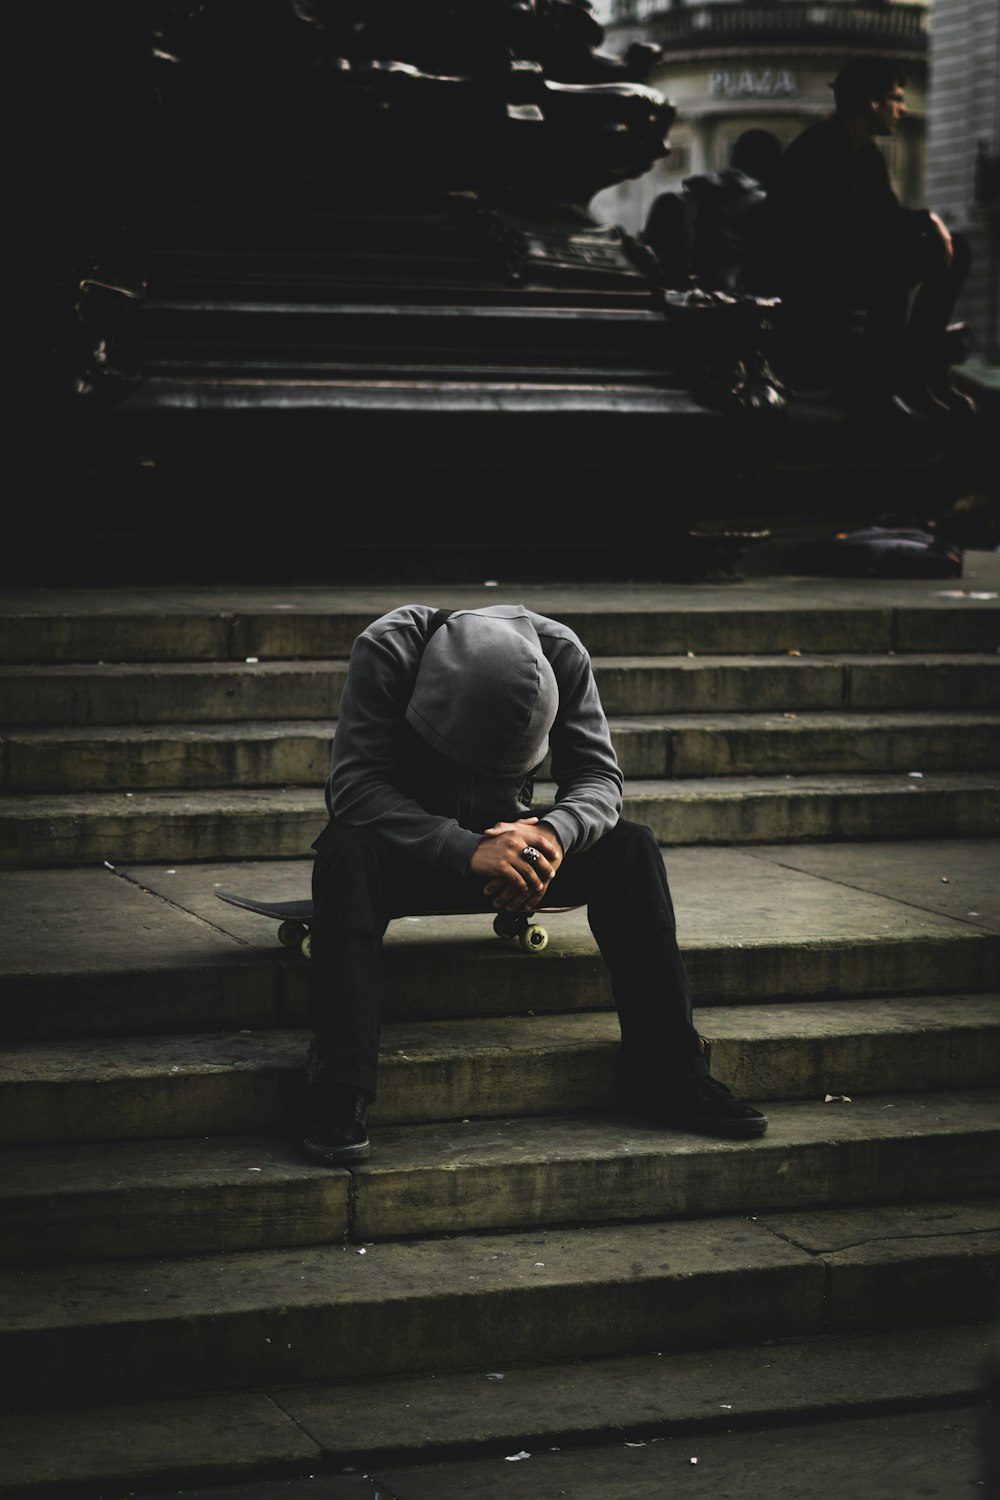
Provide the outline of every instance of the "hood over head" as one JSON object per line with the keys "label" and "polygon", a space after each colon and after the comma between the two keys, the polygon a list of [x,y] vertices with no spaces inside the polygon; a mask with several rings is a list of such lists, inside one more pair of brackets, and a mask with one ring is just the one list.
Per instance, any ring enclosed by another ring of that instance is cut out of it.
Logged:
{"label": "hood over head", "polygon": [[488,773],[526,774],[540,764],[548,749],[548,736],[559,705],[558,684],[527,613],[519,607],[502,606],[454,613],[430,638],[422,656],[406,717],[413,730],[436,751],[468,767]]}

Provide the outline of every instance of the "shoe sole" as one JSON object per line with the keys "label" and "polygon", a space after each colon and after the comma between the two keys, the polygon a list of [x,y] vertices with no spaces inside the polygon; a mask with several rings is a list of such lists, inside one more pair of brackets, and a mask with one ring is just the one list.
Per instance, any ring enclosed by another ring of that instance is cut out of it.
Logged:
{"label": "shoe sole", "polygon": [[365,1141],[352,1145],[336,1148],[324,1147],[307,1139],[303,1143],[303,1149],[310,1158],[328,1165],[344,1165],[365,1160],[370,1156],[370,1141]]}
{"label": "shoe sole", "polygon": [[766,1116],[741,1120],[719,1119],[695,1120],[685,1117],[676,1117],[663,1113],[645,1113],[638,1116],[647,1123],[720,1138],[745,1140],[758,1138],[766,1132],[769,1123]]}
{"label": "shoe sole", "polygon": [[736,1121],[717,1121],[693,1122],[689,1120],[680,1120],[664,1121],[677,1128],[722,1138],[737,1139],[757,1139],[767,1131],[768,1122],[766,1118],[758,1120]]}

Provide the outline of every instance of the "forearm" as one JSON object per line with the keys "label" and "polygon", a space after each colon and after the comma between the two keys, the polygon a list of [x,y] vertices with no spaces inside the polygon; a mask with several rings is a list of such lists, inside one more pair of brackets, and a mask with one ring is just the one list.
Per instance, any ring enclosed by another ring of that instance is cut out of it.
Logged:
{"label": "forearm", "polygon": [[558,836],[565,852],[581,852],[590,847],[618,823],[622,804],[622,777],[616,765],[613,771],[577,778],[566,787],[560,787],[555,803],[540,814],[543,822],[551,826]]}
{"label": "forearm", "polygon": [[555,829],[566,855],[587,849],[618,823],[622,804],[623,777],[614,752],[610,733],[589,660],[581,649],[578,654],[565,649],[560,666],[561,708],[551,734],[551,773],[558,789],[554,803],[538,814]]}
{"label": "forearm", "polygon": [[482,835],[462,828],[455,819],[431,814],[388,782],[380,781],[357,782],[334,775],[330,778],[328,802],[332,818],[348,826],[363,827],[377,832],[401,852],[431,865],[444,865],[462,874],[467,873],[470,859]]}

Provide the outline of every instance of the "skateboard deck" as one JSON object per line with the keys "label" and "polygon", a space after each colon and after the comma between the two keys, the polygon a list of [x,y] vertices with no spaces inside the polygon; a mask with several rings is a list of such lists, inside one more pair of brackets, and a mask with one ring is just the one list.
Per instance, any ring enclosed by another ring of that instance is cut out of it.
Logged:
{"label": "skateboard deck", "polygon": [[[313,916],[313,903],[310,899],[268,902],[216,889],[217,898],[239,909],[251,912],[278,922],[278,940],[284,946],[298,949],[305,958],[311,957],[311,927]],[[504,939],[517,939],[520,948],[527,953],[540,953],[548,944],[548,930],[534,919],[537,915],[567,912],[576,909],[572,906],[544,906],[531,913],[497,913],[493,919],[494,933]],[[469,912],[448,911],[421,913],[428,916],[470,914]]]}

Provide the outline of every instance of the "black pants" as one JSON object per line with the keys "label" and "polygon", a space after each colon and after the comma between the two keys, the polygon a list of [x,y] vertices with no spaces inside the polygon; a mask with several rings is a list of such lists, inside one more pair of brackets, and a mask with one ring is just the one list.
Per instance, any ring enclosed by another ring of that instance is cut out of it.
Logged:
{"label": "black pants", "polygon": [[946,331],[970,269],[971,255],[968,241],[958,234],[953,236],[953,259],[948,263],[941,238],[928,228],[919,232],[908,223],[893,238],[865,240],[850,258],[797,267],[782,287],[783,323],[800,343],[822,342],[849,326],[857,309],[864,311],[866,327],[859,382],[874,391],[899,390],[911,384],[942,379],[948,364]]}
{"label": "black pants", "polygon": [[858,301],[868,312],[868,348],[875,365],[893,382],[905,382],[910,373],[925,378],[943,375],[945,364],[945,333],[970,267],[971,256],[968,242],[960,235],[953,236],[953,255],[950,264],[946,261],[943,245],[937,235],[921,235],[899,245],[895,256],[884,256],[869,266],[865,277],[859,278]]}
{"label": "black pants", "polygon": [[[479,880],[432,867],[400,855],[379,834],[331,823],[317,842],[313,881],[315,912],[312,932],[311,1017],[315,1040],[310,1059],[310,1080],[335,1081],[375,1097],[383,993],[382,939],[391,918],[435,911],[492,911]],[[676,940],[674,914],[660,849],[650,829],[623,820],[585,852],[568,855],[546,894],[546,905],[587,905],[589,924],[609,969],[622,1032],[622,1070],[625,1087],[645,1088],[706,1072],[698,1036],[693,1025],[690,987]]]}

